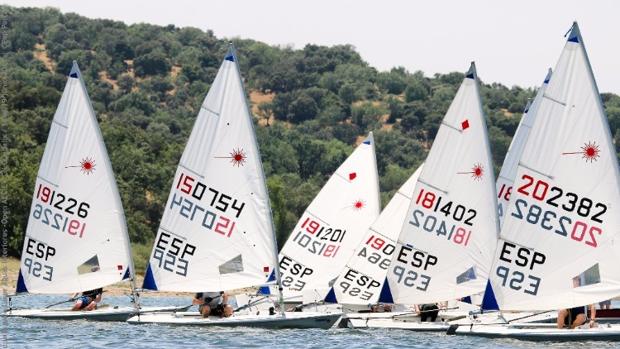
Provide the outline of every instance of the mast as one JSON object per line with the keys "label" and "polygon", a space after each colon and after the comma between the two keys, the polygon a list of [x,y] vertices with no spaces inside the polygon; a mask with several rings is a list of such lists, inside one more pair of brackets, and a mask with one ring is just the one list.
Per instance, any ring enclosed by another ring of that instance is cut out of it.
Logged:
{"label": "mast", "polygon": [[[260,155],[258,158],[259,166],[258,166],[267,197],[267,204],[269,211],[269,218],[271,226],[273,249],[272,247],[274,266],[274,270],[278,292],[278,303],[280,307],[280,313],[283,317],[285,312],[284,306],[283,289],[281,283],[281,278],[279,266],[278,251],[275,229],[269,196],[269,192],[266,183],[266,179]],[[247,97],[239,66],[237,59],[236,51],[232,42],[230,42],[227,57],[231,57],[237,70],[244,98]],[[249,123],[252,129],[252,132],[256,135],[251,110],[248,108],[247,99],[244,103],[244,106],[250,119]],[[256,149],[260,152],[256,136],[254,138],[254,140]]]}
{"label": "mast", "polygon": [[[124,228],[123,230],[125,237],[124,242],[128,260],[129,262],[129,275],[132,298],[132,302],[136,310],[140,310],[139,295],[136,290],[135,277],[135,270],[131,252],[131,247],[126,223],[126,219],[122,203],[118,194],[118,189],[117,192],[115,196],[119,208],[121,208],[119,213],[122,219]],[[73,60],[72,68],[70,74],[77,74],[81,87],[88,100],[91,101],[80,70],[76,60]],[[96,134],[105,150],[105,144],[100,130],[97,127]],[[108,155],[104,160],[106,163],[106,168],[113,169]],[[93,116],[96,115],[91,103],[87,103]],[[112,172],[112,179],[114,179],[114,175]]]}
{"label": "mast", "polygon": [[[375,173],[377,174],[376,179],[376,188],[380,188],[380,187],[377,164],[376,153],[375,143],[374,136],[373,132],[371,131],[366,139],[370,139],[372,148],[373,161]],[[380,190],[376,190],[376,199],[379,204],[379,213],[381,210],[381,203]]]}

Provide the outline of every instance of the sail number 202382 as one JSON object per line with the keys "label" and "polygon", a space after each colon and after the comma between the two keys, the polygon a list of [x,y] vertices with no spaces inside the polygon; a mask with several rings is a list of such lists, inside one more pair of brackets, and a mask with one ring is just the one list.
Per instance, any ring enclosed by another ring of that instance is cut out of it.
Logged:
{"label": "sail number 202382", "polygon": [[[595,203],[587,197],[580,197],[574,193],[565,191],[557,186],[551,186],[546,182],[525,174],[521,178],[521,182],[517,190],[519,194],[533,198],[535,202],[529,202],[521,198],[515,200],[511,216],[520,220],[524,220],[528,223],[539,226],[544,229],[592,247],[598,247],[597,238],[604,233],[597,223],[603,223],[603,217],[607,210],[607,205],[600,203]],[[581,220],[571,218],[575,213],[583,219]],[[537,200],[541,204],[535,204]]]}

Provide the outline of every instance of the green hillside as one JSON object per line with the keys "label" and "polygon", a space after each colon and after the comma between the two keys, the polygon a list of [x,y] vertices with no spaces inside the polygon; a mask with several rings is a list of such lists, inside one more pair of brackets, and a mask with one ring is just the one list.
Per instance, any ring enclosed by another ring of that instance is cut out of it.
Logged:
{"label": "green hillside", "polygon": [[[132,242],[148,244],[154,237],[178,161],[201,103],[226,51],[228,41],[198,29],[144,24],[129,25],[111,20],[95,20],[53,9],[0,7],[7,28],[2,32],[1,85],[3,90],[2,155],[8,165],[1,168],[0,183],[9,207],[9,254],[20,255],[36,174],[53,116],[73,60],[79,62],[100,123],[122,197]],[[249,39],[235,39],[239,60],[258,128],[257,132],[268,182],[278,237],[281,245],[298,218],[329,176],[369,131],[375,131],[383,204],[425,158],[440,123],[463,77],[462,73],[437,74],[431,77],[399,67],[383,72],[369,66],[351,45],[325,46],[308,45],[302,49],[272,46]],[[482,96],[488,124],[496,170],[500,166],[527,101],[535,92],[532,88],[508,87],[498,83],[482,85]],[[620,96],[603,94],[616,145],[620,145]],[[480,74],[484,79],[484,66],[480,66]],[[463,60],[464,71],[470,62]],[[542,81],[544,69],[539,67]]]}

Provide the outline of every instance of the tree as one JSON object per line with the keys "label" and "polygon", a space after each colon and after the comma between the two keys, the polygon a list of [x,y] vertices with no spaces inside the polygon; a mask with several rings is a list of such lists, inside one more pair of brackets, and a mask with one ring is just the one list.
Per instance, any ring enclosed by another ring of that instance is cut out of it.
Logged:
{"label": "tree", "polygon": [[321,163],[325,149],[324,145],[319,141],[311,140],[307,137],[303,137],[293,144],[297,152],[298,164],[298,171],[297,171],[302,179],[307,179],[312,175],[316,173]]}
{"label": "tree", "polygon": [[128,93],[133,90],[134,84],[134,80],[131,76],[127,74],[122,74],[119,78],[117,82],[118,85],[122,93]]}
{"label": "tree", "polygon": [[134,61],[134,66],[135,72],[137,76],[160,75],[166,74],[171,70],[171,65],[166,57],[165,53],[159,50],[153,50],[153,51],[140,56],[136,57]]}
{"label": "tree", "polygon": [[317,114],[319,110],[316,101],[310,96],[305,93],[302,93],[293,100],[288,109],[287,119],[293,122],[300,122],[314,118]]}
{"label": "tree", "polygon": [[20,89],[9,101],[12,107],[16,109],[31,109],[42,106],[53,106],[59,101],[60,95],[57,90],[46,86],[37,86]]}
{"label": "tree", "polygon": [[349,83],[345,83],[347,84],[342,85],[339,90],[338,93],[339,97],[343,100],[343,102],[349,105],[360,98],[357,93],[357,91],[353,85]]}
{"label": "tree", "polygon": [[399,95],[403,93],[407,87],[407,83],[406,80],[407,74],[406,70],[402,66],[397,68],[393,68],[390,72],[382,72],[377,75],[377,81],[378,85],[388,93],[391,94]]}
{"label": "tree", "polygon": [[376,106],[369,102],[365,102],[352,108],[352,122],[359,126],[361,129],[365,130],[376,129],[380,117],[388,111]]}
{"label": "tree", "polygon": [[407,102],[417,101],[419,100],[423,100],[427,98],[429,94],[427,87],[421,82],[416,79],[409,84],[405,90],[405,98]]}

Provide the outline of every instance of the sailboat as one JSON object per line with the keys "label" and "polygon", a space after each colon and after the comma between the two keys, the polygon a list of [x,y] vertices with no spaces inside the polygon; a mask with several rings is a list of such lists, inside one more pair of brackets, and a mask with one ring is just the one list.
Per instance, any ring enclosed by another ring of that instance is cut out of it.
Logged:
{"label": "sailboat", "polygon": [[541,101],[544,95],[552,75],[552,69],[548,69],[547,74],[533,101],[527,105],[523,113],[523,116],[516,130],[506,155],[498,176],[496,188],[498,195],[498,205],[500,224],[500,228],[504,219],[506,209],[510,200],[511,195],[519,161],[523,152],[530,130],[534,122]]}
{"label": "sailboat", "polygon": [[[476,70],[472,63],[443,120],[428,156],[408,196],[406,213],[400,224],[396,241],[390,245],[391,255],[378,301],[389,303],[409,305],[453,300],[482,292],[486,284],[493,251],[499,229],[498,224],[495,182],[487,132],[481,105]],[[375,319],[373,327],[406,328],[414,330],[446,330],[449,326],[445,323],[420,323],[419,319],[409,323],[396,319],[402,314],[388,315],[367,316],[365,326]],[[381,242],[372,240],[368,246],[377,249]]]}
{"label": "sailboat", "polygon": [[346,311],[340,323],[340,327],[357,328],[383,328],[387,323],[393,328],[405,323],[399,319],[403,316],[411,315],[411,311],[394,312],[394,308],[389,312],[369,312],[369,308],[378,305],[386,276],[401,228],[405,220],[414,189],[423,165],[421,165],[406,181],[398,190],[376,220],[371,225],[344,268],[340,273],[335,281],[332,288],[325,298],[325,302],[341,304]]}
{"label": "sailboat", "polygon": [[[524,148],[537,111],[552,75],[552,70],[549,69],[542,84],[533,100],[528,101],[519,124],[514,135],[506,155],[500,172],[498,177],[496,186],[498,203],[498,213],[501,227],[507,206],[512,192],[518,164]],[[484,312],[477,307],[467,315],[469,316],[451,321],[452,324],[469,324],[473,322],[478,323],[502,323],[506,321],[518,321],[531,323],[546,322],[552,322],[556,317],[556,313],[552,312],[541,313],[523,312],[514,312],[499,314],[492,312]]]}
{"label": "sailboat", "polygon": [[[620,181],[618,162],[607,121],[579,28],[575,21],[538,109],[533,125],[518,164],[513,190],[493,262],[489,284],[485,293],[484,308],[505,311],[547,311],[588,305],[620,295],[620,270],[617,263],[620,252],[620,247],[617,243],[620,223]],[[593,328],[559,329],[553,324],[546,328],[508,324],[453,326],[448,333],[541,340],[587,339],[620,339],[620,328],[610,325]]]}
{"label": "sailboat", "polygon": [[361,240],[365,231],[379,215],[380,207],[379,186],[373,135],[372,131],[357,147],[354,151],[339,167],[326,183],[304,212],[280,253],[279,258],[284,298],[287,303],[300,302],[306,304],[312,304],[323,299],[332,284]]}
{"label": "sailboat", "polygon": [[[549,69],[542,85],[533,101],[526,106],[523,116],[513,138],[496,183],[500,224],[503,216],[503,208],[507,205],[512,189],[514,174],[537,110],[547,85],[551,78],[551,69]],[[417,321],[417,314],[410,311],[395,311],[387,313],[348,313],[343,316],[347,327],[360,328],[388,328],[442,330],[446,329],[446,324],[430,324],[423,326]],[[406,218],[407,210],[421,168],[420,167],[399,191],[403,196],[395,196],[392,200],[396,206],[397,199],[402,202],[400,212],[396,215],[390,213],[392,202],[389,203],[378,221],[373,224],[374,231],[383,233],[382,239],[395,246],[395,242],[403,222]],[[364,270],[364,275],[373,275],[370,284],[377,285],[365,292],[359,292],[356,297],[350,298],[350,296],[338,291],[339,287],[343,289],[349,289],[346,280],[341,286],[337,280],[334,287],[336,299],[346,304],[376,304],[379,300],[379,291],[383,284],[382,279],[387,275],[387,265],[382,273],[373,272],[372,267],[364,258],[356,260],[354,255],[353,271]],[[439,316],[443,322],[455,322],[468,323],[469,313],[479,314],[479,308],[475,305],[462,302],[456,302],[447,309],[440,311]],[[549,316],[538,316],[526,317],[532,313],[504,314],[508,318],[520,318],[527,317],[527,321],[544,321],[549,320]],[[393,235],[385,234],[390,224],[394,226]],[[380,221],[384,214],[391,218],[383,219],[383,225]],[[369,247],[362,244],[360,252]],[[366,302],[364,295],[372,293]],[[364,240],[372,242],[372,238],[368,236]],[[341,275],[345,275],[349,272],[345,270]],[[478,320],[481,315],[476,315]],[[394,247],[388,247],[390,251]]]}
{"label": "sailboat", "polygon": [[4,315],[46,319],[90,319],[116,321],[124,321],[131,315],[141,311],[172,310],[176,307],[141,308],[134,282],[134,271],[124,213],[106,148],[78,65],[74,60],[67,83],[52,122],[47,142],[36,180],[32,203],[23,247],[16,293],[51,294],[75,293],[100,288],[125,280],[131,283],[133,307],[111,307],[101,306],[91,311],[74,311],[49,307],[40,309],[8,309]]}
{"label": "sailboat", "polygon": [[370,305],[379,303],[382,288],[401,227],[406,218],[407,212],[412,196],[415,184],[422,169],[422,164],[406,181],[398,190],[379,216],[367,230],[345,267],[339,274],[326,298],[327,302],[349,305],[358,305],[366,308]]}
{"label": "sailboat", "polygon": [[[259,151],[234,49],[231,45],[203,103],[177,169],[168,200],[155,241],[143,285],[144,289],[188,292],[203,292],[226,291],[272,283],[281,284],[275,235],[267,190]],[[278,296],[280,312],[266,312],[258,315],[240,311],[228,318],[202,317],[196,312],[184,312],[140,315],[129,319],[128,323],[154,323],[211,326],[301,327],[330,328],[342,313],[284,312],[281,290]]]}

